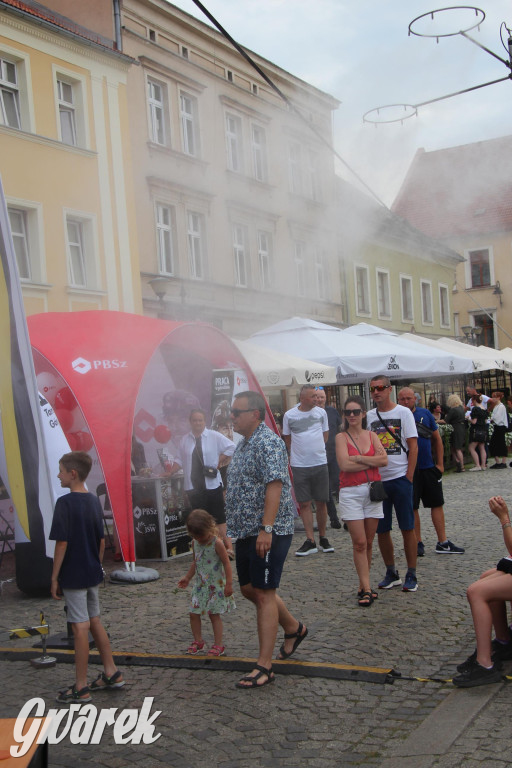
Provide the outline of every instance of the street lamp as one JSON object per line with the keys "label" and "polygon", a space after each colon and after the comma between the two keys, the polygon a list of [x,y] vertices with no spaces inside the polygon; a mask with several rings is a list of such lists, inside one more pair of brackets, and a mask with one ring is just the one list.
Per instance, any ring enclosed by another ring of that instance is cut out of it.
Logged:
{"label": "street lamp", "polygon": [[497,279],[493,293],[493,295],[495,295],[499,297],[500,306],[502,306],[502,298],[503,292],[500,285],[500,283]]}
{"label": "street lamp", "polygon": [[475,326],[468,325],[460,327],[464,334],[466,343],[478,346],[479,338],[483,330],[481,326]]}

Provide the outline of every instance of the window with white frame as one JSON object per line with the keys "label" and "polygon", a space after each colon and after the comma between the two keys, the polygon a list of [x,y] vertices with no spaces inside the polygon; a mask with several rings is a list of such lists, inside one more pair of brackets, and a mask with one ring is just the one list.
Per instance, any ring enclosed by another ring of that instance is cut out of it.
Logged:
{"label": "window with white frame", "polygon": [[449,295],[449,291],[448,286],[443,284],[439,284],[439,297],[440,319],[440,323],[441,327],[446,328],[450,328],[450,314]]}
{"label": "window with white frame", "polygon": [[235,281],[236,286],[241,287],[247,287],[249,284],[249,275],[248,252],[247,243],[248,239],[246,226],[238,224],[234,224],[232,229]]}
{"label": "window with white frame", "polygon": [[425,325],[433,325],[432,286],[430,281],[421,280],[420,283],[421,296],[422,312],[422,323]]}
{"label": "window with white frame", "polygon": [[308,150],[306,154],[305,185],[305,189],[304,191],[307,197],[315,201],[320,201],[321,197],[320,178],[320,173],[319,154],[312,150]]}
{"label": "window with white frame", "polygon": [[291,193],[300,195],[303,191],[303,180],[302,157],[302,152],[300,144],[294,142],[289,144],[288,151],[289,189]]}
{"label": "window with white frame", "polygon": [[30,256],[30,245],[27,222],[27,212],[24,210],[8,207],[8,213],[18,268],[19,275],[22,280],[32,280],[32,272]]}
{"label": "window with white frame", "polygon": [[73,84],[59,79],[57,81],[58,102],[61,134],[61,139],[64,144],[77,145],[77,138],[76,117]]}
{"label": "window with white frame", "polygon": [[167,89],[165,84],[149,78],[147,82],[148,92],[149,125],[150,129],[150,140],[155,143],[164,146],[169,144],[167,118],[166,119],[167,101]]}
{"label": "window with white frame", "polygon": [[388,271],[378,269],[376,273],[377,291],[378,317],[381,318],[391,318],[390,282],[389,273]]}
{"label": "window with white frame", "polygon": [[182,144],[183,153],[193,156],[199,156],[200,152],[199,145],[198,106],[197,98],[188,93],[180,91],[180,113]]}
{"label": "window with white frame", "polygon": [[4,125],[14,128],[21,128],[20,102],[20,98],[18,78],[18,68],[16,63],[7,59],[2,57],[0,60],[0,122]]}
{"label": "window with white frame", "polygon": [[265,290],[270,288],[272,283],[272,275],[271,271],[272,267],[272,258],[271,254],[272,246],[272,237],[269,232],[261,231],[257,231],[258,251],[258,259],[261,289]]}
{"label": "window with white frame", "polygon": [[156,223],[157,239],[158,267],[161,274],[172,276],[175,274],[174,251],[175,227],[175,213],[173,208],[169,206],[157,203],[156,208]]}
{"label": "window with white frame", "polygon": [[365,266],[355,266],[355,278],[356,300],[356,314],[369,315],[371,311],[370,304],[369,270],[367,266]]}
{"label": "window with white frame", "polygon": [[242,122],[241,118],[235,115],[227,113],[225,118],[226,122],[226,137],[227,159],[227,165],[229,170],[238,173],[242,173],[244,169],[243,158],[243,145]]}
{"label": "window with white frame", "polygon": [[491,284],[491,263],[490,252],[488,248],[483,249],[468,251],[471,282],[470,283],[470,287],[474,288],[490,286]]}
{"label": "window with white frame", "polygon": [[252,152],[253,172],[254,178],[264,183],[267,179],[266,137],[265,130],[260,126],[253,123],[251,126],[251,144]]}
{"label": "window with white frame", "polygon": [[200,213],[187,211],[187,223],[188,245],[190,269],[191,277],[195,279],[204,279],[206,266],[205,239],[205,227],[204,216]]}
{"label": "window with white frame", "polygon": [[325,254],[319,251],[315,251],[314,258],[316,277],[316,287],[318,299],[327,300],[329,295],[327,262]]}
{"label": "window with white frame", "polygon": [[81,288],[92,287],[89,282],[90,278],[88,271],[88,257],[86,244],[85,227],[85,221],[67,216],[66,223],[67,237],[69,277],[71,286]]}
{"label": "window with white frame", "polygon": [[400,279],[401,305],[401,318],[403,323],[412,323],[414,320],[413,301],[412,278],[405,276],[401,276]]}
{"label": "window with white frame", "polygon": [[303,242],[295,242],[294,247],[295,276],[296,280],[296,296],[302,297],[306,295],[305,266],[305,246]]}

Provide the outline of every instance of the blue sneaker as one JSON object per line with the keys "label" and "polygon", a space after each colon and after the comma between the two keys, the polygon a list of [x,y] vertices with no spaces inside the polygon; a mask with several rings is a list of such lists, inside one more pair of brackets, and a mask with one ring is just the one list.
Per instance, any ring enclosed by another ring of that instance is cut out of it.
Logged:
{"label": "blue sneaker", "polygon": [[418,590],[418,585],[416,576],[409,572],[407,572],[403,586],[402,591],[410,592],[414,592]]}
{"label": "blue sneaker", "polygon": [[398,572],[387,570],[384,579],[378,584],[378,588],[383,589],[387,589],[391,588],[395,586],[399,586],[403,583],[399,576]]}

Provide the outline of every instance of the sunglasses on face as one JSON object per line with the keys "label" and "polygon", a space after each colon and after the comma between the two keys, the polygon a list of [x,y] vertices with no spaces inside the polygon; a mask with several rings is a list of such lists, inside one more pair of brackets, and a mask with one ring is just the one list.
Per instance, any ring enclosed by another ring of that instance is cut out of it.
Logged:
{"label": "sunglasses on face", "polygon": [[370,392],[372,393],[376,391],[381,392],[390,387],[388,386],[390,385],[373,385],[375,386],[370,386]]}
{"label": "sunglasses on face", "polygon": [[256,409],[243,409],[231,408],[230,411],[231,415],[235,418],[239,417],[241,413],[246,413],[251,412]]}
{"label": "sunglasses on face", "polygon": [[358,416],[362,413],[362,409],[360,408],[356,408],[352,409],[344,409],[342,413],[346,416],[352,416],[350,415]]}
{"label": "sunglasses on face", "polygon": [[320,391],[318,390],[323,391],[324,389],[324,388],[320,386],[316,386],[318,387],[315,387],[315,391]]}

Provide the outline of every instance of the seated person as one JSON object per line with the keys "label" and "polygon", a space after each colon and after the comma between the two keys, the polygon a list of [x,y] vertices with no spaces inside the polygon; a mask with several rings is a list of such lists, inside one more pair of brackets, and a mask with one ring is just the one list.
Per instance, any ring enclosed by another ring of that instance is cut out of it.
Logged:
{"label": "seated person", "polygon": [[[502,524],[504,542],[509,554],[498,562],[496,568],[484,572],[479,580],[470,585],[467,591],[467,598],[470,604],[475,631],[477,648],[469,658],[457,667],[459,674],[452,679],[455,686],[462,687],[473,687],[501,681],[501,661],[512,659],[512,630],[507,624],[506,601],[512,601],[512,528],[507,506],[502,496],[494,496],[489,501],[490,509]],[[493,626],[496,637],[491,641]]]}

